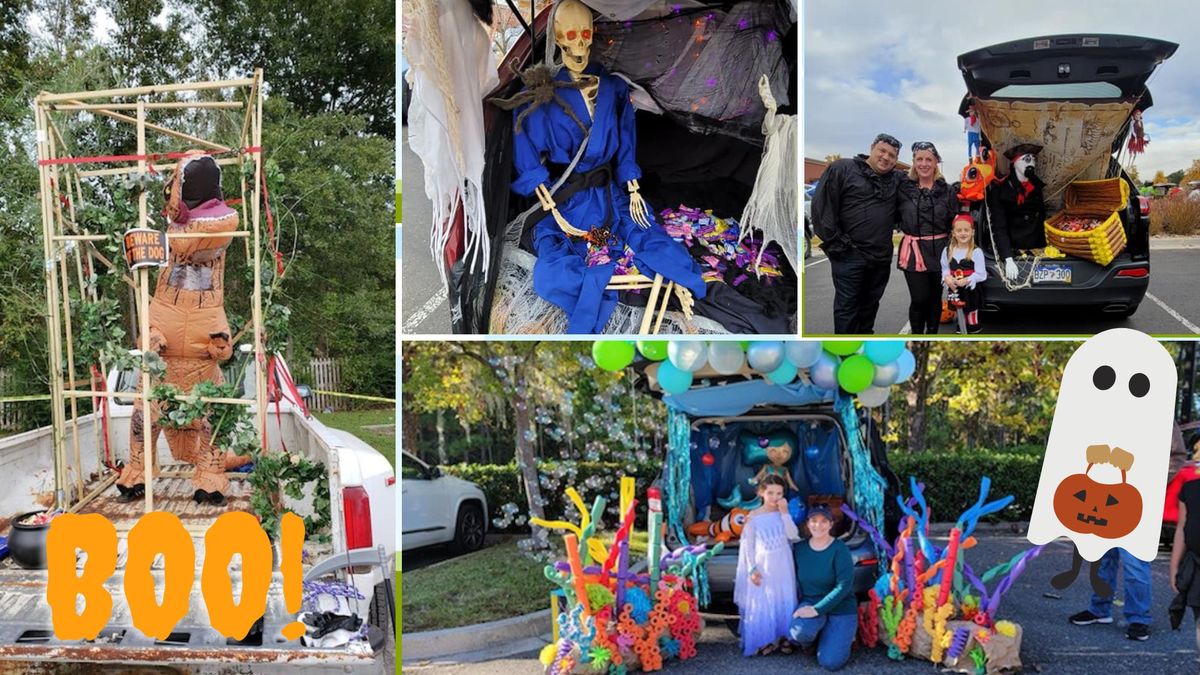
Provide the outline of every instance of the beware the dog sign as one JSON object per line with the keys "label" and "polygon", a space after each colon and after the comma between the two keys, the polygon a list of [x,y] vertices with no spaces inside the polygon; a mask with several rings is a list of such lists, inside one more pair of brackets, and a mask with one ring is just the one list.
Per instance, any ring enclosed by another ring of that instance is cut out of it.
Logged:
{"label": "beware the dog sign", "polygon": [[168,239],[165,232],[149,228],[134,228],[126,231],[123,238],[125,258],[131,271],[144,267],[161,267],[166,265],[168,258]]}

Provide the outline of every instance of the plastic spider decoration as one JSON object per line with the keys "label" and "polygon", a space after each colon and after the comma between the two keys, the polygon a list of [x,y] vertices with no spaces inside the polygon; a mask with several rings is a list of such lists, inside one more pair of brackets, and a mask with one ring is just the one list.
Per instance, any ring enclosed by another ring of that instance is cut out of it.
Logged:
{"label": "plastic spider decoration", "polygon": [[530,105],[518,115],[515,124],[516,131],[520,132],[524,119],[537,107],[551,101],[556,102],[563,110],[579,127],[586,134],[587,128],[559,93],[557,89],[573,89],[580,90],[585,86],[584,82],[571,79],[565,80],[555,80],[555,71],[545,65],[536,65],[528,68],[519,74],[525,88],[508,99],[494,98],[488,100],[503,110],[513,110],[525,104]]}

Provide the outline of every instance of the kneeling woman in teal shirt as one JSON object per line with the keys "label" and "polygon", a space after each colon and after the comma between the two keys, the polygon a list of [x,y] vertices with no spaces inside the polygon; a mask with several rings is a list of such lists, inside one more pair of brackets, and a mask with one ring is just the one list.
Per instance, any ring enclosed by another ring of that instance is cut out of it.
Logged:
{"label": "kneeling woman in teal shirt", "polygon": [[806,649],[817,643],[817,663],[826,670],[834,671],[842,668],[848,661],[857,626],[857,608],[852,587],[853,577],[853,564],[850,552],[845,543],[831,536],[832,516],[827,506],[819,505],[811,509],[807,521],[811,537],[796,544],[794,550],[798,591],[800,596],[799,605],[793,616],[789,631],[792,639]]}

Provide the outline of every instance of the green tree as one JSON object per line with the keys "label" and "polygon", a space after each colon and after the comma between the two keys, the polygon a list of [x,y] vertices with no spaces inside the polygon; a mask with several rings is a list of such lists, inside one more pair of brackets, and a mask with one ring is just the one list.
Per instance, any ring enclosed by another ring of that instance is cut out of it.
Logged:
{"label": "green tree", "polygon": [[351,0],[317,3],[294,0],[197,0],[191,4],[201,19],[210,49],[208,54],[222,70],[248,72],[259,66],[265,69],[271,93],[289,99],[302,114],[311,115],[327,112],[348,112],[366,117],[369,132],[391,139],[395,134],[395,3],[376,0]]}

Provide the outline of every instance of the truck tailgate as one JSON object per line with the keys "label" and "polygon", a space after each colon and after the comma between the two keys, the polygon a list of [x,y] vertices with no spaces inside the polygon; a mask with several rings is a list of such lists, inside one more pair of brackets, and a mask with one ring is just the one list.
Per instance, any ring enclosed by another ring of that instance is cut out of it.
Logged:
{"label": "truck tailgate", "polygon": [[[53,635],[50,608],[45,598],[47,571],[23,570],[9,559],[0,562],[0,659],[38,660],[53,659],[76,661],[161,664],[166,663],[254,663],[319,664],[338,668],[364,666],[375,663],[375,658],[366,642],[353,642],[339,649],[310,649],[282,637],[281,628],[295,619],[286,609],[282,591],[282,576],[276,568],[269,591],[261,645],[233,644],[210,627],[200,588],[201,569],[204,561],[204,533],[220,514],[233,510],[249,511],[250,486],[246,480],[232,480],[226,506],[196,505],[191,498],[194,490],[189,479],[179,476],[159,478],[154,484],[155,509],[176,513],[191,534],[196,552],[196,571],[188,614],[178,623],[168,641],[159,642],[134,628],[123,592],[127,534],[144,511],[142,502],[119,503],[112,487],[80,511],[101,514],[114,523],[119,537],[117,570],[105,585],[113,601],[113,611],[106,628],[95,641],[59,641]],[[306,542],[305,550],[316,559],[328,551]],[[153,564],[153,573],[160,586],[163,578],[161,557]],[[241,593],[240,573],[232,572],[235,598]],[[169,466],[163,472],[183,472],[184,466]],[[82,555],[76,569],[82,569],[87,557]]]}

